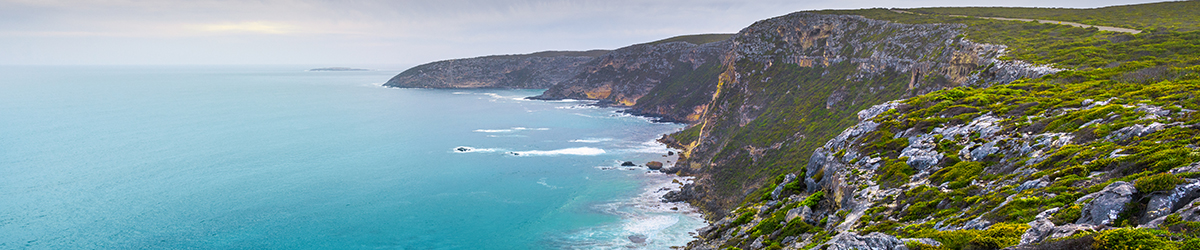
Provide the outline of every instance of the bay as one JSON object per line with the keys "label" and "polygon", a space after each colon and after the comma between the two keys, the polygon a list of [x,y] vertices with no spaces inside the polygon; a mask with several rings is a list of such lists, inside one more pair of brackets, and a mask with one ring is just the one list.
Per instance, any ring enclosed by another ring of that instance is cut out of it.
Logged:
{"label": "bay", "polygon": [[[704,222],[687,205],[658,203],[657,196],[677,178],[648,172],[644,167],[622,168],[621,161],[670,161],[666,148],[652,141],[660,135],[681,129],[681,125],[655,123],[577,101],[550,102],[523,100],[541,90],[444,90],[383,88],[379,86],[398,71],[310,72],[303,66],[0,66],[0,248],[57,249],[605,249],[630,248],[661,249],[686,243]],[[631,235],[649,236],[648,242],[639,244],[628,240]]]}

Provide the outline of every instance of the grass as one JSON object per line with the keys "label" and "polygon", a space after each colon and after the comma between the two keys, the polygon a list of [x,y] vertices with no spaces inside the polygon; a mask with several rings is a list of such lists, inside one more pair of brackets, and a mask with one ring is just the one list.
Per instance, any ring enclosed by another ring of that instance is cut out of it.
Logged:
{"label": "grass", "polygon": [[913,12],[929,14],[1019,18],[1077,22],[1087,24],[1130,28],[1157,31],[1190,31],[1200,29],[1200,8],[1200,1],[1176,1],[1131,5],[1126,5],[1084,9],[1048,8],[990,7],[948,7],[908,9]]}
{"label": "grass", "polygon": [[649,44],[659,44],[664,43],[681,41],[699,45],[721,41],[725,40],[735,35],[736,34],[698,34],[694,35],[685,35],[677,36],[655,41],[648,43]]}

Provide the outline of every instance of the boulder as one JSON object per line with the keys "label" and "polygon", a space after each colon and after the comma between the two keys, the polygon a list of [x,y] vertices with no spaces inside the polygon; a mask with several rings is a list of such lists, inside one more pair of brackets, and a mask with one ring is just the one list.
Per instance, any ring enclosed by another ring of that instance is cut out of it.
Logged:
{"label": "boulder", "polygon": [[812,216],[812,212],[810,208],[806,206],[799,206],[801,207],[794,208],[790,210],[786,213],[785,220],[790,222],[794,219],[799,218],[805,221],[809,221]]}
{"label": "boulder", "polygon": [[1188,221],[1200,221],[1200,205],[1197,205],[1197,203],[1200,203],[1200,197],[1189,202],[1185,203],[1185,206],[1177,211],[1183,220]]}
{"label": "boulder", "polygon": [[664,164],[661,162],[655,161],[651,161],[645,164],[651,170],[658,170],[662,169]]}
{"label": "boulder", "polygon": [[1141,217],[1141,224],[1144,224],[1154,219],[1165,216],[1186,205],[1182,202],[1192,200],[1200,196],[1200,182],[1179,185],[1165,193],[1153,195],[1150,201],[1147,205],[1145,215]]}
{"label": "boulder", "polygon": [[793,181],[795,181],[797,176],[793,173],[788,173],[790,174],[785,175],[785,179],[778,185],[776,187],[771,193],[771,198],[774,200],[778,200],[780,195],[781,195],[786,185],[792,182]]}
{"label": "boulder", "polygon": [[866,250],[908,250],[903,241],[894,236],[889,235],[877,232],[873,232],[867,235],[863,236],[858,235],[852,232],[842,232],[832,237],[823,245],[817,247],[817,249],[838,250],[849,250],[853,249]]}
{"label": "boulder", "polygon": [[1155,122],[1144,126],[1140,124],[1137,124],[1116,130],[1108,135],[1107,138],[1112,141],[1124,141],[1134,137],[1138,137],[1145,136],[1166,128],[1165,124]]}
{"label": "boulder", "polygon": [[1189,165],[1185,166],[1178,167],[1170,170],[1169,172],[1173,174],[1178,174],[1194,172],[1200,172],[1200,162],[1196,162],[1198,163],[1193,163]]}
{"label": "boulder", "polygon": [[1060,225],[1056,226],[1050,219],[1052,215],[1060,210],[1058,207],[1041,212],[1033,222],[1027,223],[1030,227],[1021,237],[1020,245],[1036,244],[1048,239],[1056,239],[1071,236],[1081,231],[1091,230],[1095,230],[1096,226],[1085,224],[1074,224]]}
{"label": "boulder", "polygon": [[878,115],[889,110],[894,109],[902,104],[897,101],[890,101],[885,103],[873,106],[869,108],[862,110],[857,113],[859,120],[867,120],[873,118]]}
{"label": "boulder", "polygon": [[637,165],[630,161],[626,161],[622,163],[621,166],[625,166],[627,167],[631,166],[635,166]]}
{"label": "boulder", "polygon": [[999,151],[999,149],[996,145],[996,141],[991,141],[982,145],[971,150],[970,153],[972,160],[979,161],[983,161],[984,158],[990,155]]}
{"label": "boulder", "polygon": [[665,202],[685,202],[694,198],[695,198],[694,184],[690,183],[685,185],[679,190],[669,191],[661,197],[661,200]]}
{"label": "boulder", "polygon": [[1015,187],[1014,192],[1020,192],[1026,190],[1040,188],[1044,187],[1048,184],[1049,180],[1045,181],[1041,180],[1043,179],[1048,179],[1044,177],[1041,179],[1037,179],[1027,181],[1023,183],[1016,188]]}
{"label": "boulder", "polygon": [[938,164],[942,156],[942,154],[936,151],[936,144],[934,137],[929,135],[922,135],[909,138],[909,146],[903,149],[899,157],[908,157],[906,164],[918,170],[924,170],[930,167]]}
{"label": "boulder", "polygon": [[1113,223],[1124,210],[1127,203],[1133,199],[1133,194],[1136,193],[1136,189],[1132,184],[1122,181],[1118,181],[1111,184],[1098,192],[1086,195],[1075,202],[1081,202],[1089,199],[1093,199],[1091,202],[1084,205],[1081,212],[1081,217],[1075,224],[1108,225]]}
{"label": "boulder", "polygon": [[760,236],[753,241],[749,246],[748,249],[762,249],[764,246],[764,241],[766,237],[765,234],[764,236]]}
{"label": "boulder", "polygon": [[1050,235],[1056,225],[1051,221],[1049,219],[1053,214],[1060,210],[1060,208],[1052,208],[1039,213],[1032,222],[1028,223],[1030,227],[1021,237],[1020,244],[1025,245],[1040,242]]}

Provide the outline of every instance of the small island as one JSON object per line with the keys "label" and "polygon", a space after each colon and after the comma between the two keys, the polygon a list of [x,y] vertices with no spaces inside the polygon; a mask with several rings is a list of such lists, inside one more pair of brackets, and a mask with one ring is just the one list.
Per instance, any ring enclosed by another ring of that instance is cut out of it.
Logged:
{"label": "small island", "polygon": [[371,71],[368,69],[351,68],[347,67],[327,67],[323,68],[318,68],[310,69],[307,71]]}

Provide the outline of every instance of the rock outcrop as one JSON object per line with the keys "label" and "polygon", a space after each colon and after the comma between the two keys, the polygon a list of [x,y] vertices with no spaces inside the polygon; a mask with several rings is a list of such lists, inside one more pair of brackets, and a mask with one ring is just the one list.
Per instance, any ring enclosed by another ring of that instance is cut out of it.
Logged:
{"label": "rock outcrop", "polygon": [[881,250],[908,250],[903,241],[893,236],[876,232],[870,233],[866,235],[860,235],[850,232],[843,232],[832,237],[828,242],[817,247],[818,249],[837,250],[858,250],[862,249]]}
{"label": "rock outcrop", "polygon": [[1081,218],[1075,223],[1080,224],[1103,225],[1111,225],[1126,208],[1126,204],[1132,200],[1136,190],[1133,185],[1127,182],[1119,181],[1111,184],[1100,191],[1080,198],[1077,202],[1092,200],[1083,207]]}
{"label": "rock outcrop", "polygon": [[[684,147],[687,156],[677,164],[684,173],[697,175],[697,202],[716,219],[722,217],[750,191],[763,185],[770,172],[796,171],[805,166],[819,166],[820,157],[812,153],[841,130],[856,123],[855,112],[892,100],[957,86],[987,86],[1021,78],[1038,77],[1058,70],[1001,60],[1005,46],[975,43],[962,38],[966,26],[958,24],[906,24],[875,20],[853,15],[830,15],[799,12],[757,22],[730,38],[728,52],[721,58],[724,68],[708,106],[695,109],[703,113],[698,119],[698,138]],[[925,167],[939,164],[927,138],[917,138],[905,152],[911,164]],[[781,165],[771,159],[804,159]],[[821,169],[808,167],[808,176],[816,175]],[[733,187],[726,182],[732,179],[745,179]],[[868,112],[877,114],[886,108]],[[986,148],[976,154],[987,154]]]}
{"label": "rock outcrop", "polygon": [[618,49],[599,57],[581,66],[578,74],[550,88],[541,95],[531,98],[544,100],[573,99],[598,100],[600,105],[630,108],[626,112],[643,116],[658,117],[660,121],[689,123],[697,120],[716,88],[716,74],[720,72],[720,55],[728,50],[729,45],[727,41],[698,44],[681,41],[639,44]]}

